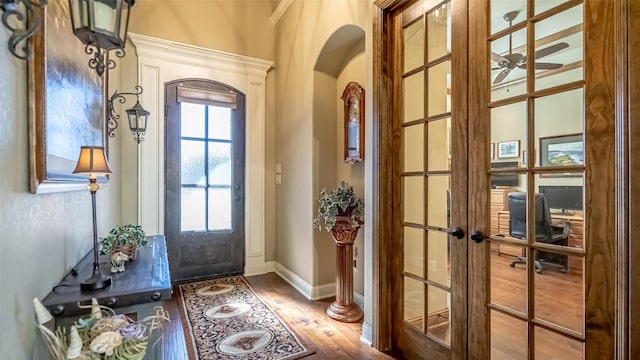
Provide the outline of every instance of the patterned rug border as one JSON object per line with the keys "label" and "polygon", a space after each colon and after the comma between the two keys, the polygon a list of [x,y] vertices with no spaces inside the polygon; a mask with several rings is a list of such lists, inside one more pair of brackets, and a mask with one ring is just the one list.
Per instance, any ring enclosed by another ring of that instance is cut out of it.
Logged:
{"label": "patterned rug border", "polygon": [[185,303],[183,286],[214,281],[223,281],[226,279],[239,279],[249,290],[258,301],[268,309],[280,323],[296,340],[305,350],[305,351],[278,359],[281,360],[294,360],[306,357],[315,353],[315,349],[307,344],[310,342],[305,338],[294,331],[285,320],[284,320],[256,293],[244,276],[229,276],[231,277],[214,278],[176,284],[180,295],[177,298],[181,317],[182,315],[182,324],[189,360],[201,360],[195,340],[192,325],[187,312],[187,308]]}

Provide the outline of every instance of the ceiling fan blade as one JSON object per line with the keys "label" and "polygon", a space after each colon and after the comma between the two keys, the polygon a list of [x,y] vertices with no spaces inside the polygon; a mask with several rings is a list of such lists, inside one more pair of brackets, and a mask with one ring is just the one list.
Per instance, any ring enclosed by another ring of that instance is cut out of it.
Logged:
{"label": "ceiling fan blade", "polygon": [[494,85],[499,83],[503,81],[507,76],[510,72],[510,68],[509,70],[508,68],[503,70],[498,74],[493,83]]}
{"label": "ceiling fan blade", "polygon": [[568,43],[562,42],[550,46],[546,48],[538,50],[535,53],[535,59],[538,59],[559,51],[569,47]]}
{"label": "ceiling fan blade", "polygon": [[505,62],[508,63],[509,61],[508,59],[500,55],[493,52],[491,54],[492,60],[493,60],[499,63],[501,62]]}
{"label": "ceiling fan blade", "polygon": [[539,63],[535,63],[535,69],[549,70],[553,69],[557,69],[563,66],[563,64],[555,63],[543,63],[537,62]]}
{"label": "ceiling fan blade", "polygon": [[491,68],[491,71],[502,69],[504,68],[502,67],[495,67]]}

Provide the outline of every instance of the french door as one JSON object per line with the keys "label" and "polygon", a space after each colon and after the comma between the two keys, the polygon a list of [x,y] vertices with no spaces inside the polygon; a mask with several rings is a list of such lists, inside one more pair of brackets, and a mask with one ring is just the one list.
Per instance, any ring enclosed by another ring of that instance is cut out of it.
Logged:
{"label": "french door", "polygon": [[593,0],[424,0],[416,1],[383,2],[382,32],[390,42],[377,41],[387,82],[380,82],[379,99],[388,99],[390,106],[380,113],[381,181],[381,224],[380,271],[389,270],[388,289],[382,288],[380,305],[387,309],[392,329],[379,340],[408,358],[539,359],[612,358],[614,353],[616,241],[614,185],[615,160],[613,76],[614,52],[608,38],[612,37],[614,2]]}
{"label": "french door", "polygon": [[165,225],[172,279],[175,281],[242,274],[244,270],[245,237],[244,233],[245,135],[245,102],[243,94],[228,86],[211,81],[186,79],[167,83],[165,87],[166,101],[166,195]]}

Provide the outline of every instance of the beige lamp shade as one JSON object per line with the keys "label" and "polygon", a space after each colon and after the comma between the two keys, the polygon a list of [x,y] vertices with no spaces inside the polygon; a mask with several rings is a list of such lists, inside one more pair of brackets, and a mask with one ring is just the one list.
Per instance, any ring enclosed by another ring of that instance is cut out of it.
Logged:
{"label": "beige lamp shade", "polygon": [[82,146],[81,149],[79,158],[75,169],[72,173],[79,174],[89,174],[91,178],[101,174],[108,174],[112,173],[104,152],[104,147],[94,146]]}

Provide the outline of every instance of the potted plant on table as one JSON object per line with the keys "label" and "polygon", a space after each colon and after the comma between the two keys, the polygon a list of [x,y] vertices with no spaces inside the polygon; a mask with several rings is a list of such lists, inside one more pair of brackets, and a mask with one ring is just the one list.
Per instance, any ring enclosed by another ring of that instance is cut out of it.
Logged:
{"label": "potted plant on table", "polygon": [[333,190],[322,189],[317,216],[313,223],[315,227],[321,230],[323,225],[326,230],[330,231],[336,244],[336,300],[327,308],[326,313],[333,319],[344,322],[357,322],[362,318],[363,312],[353,300],[353,269],[352,265],[353,253],[353,245],[359,229],[364,222],[364,202],[355,195],[353,188],[346,181],[341,181],[339,187]]}
{"label": "potted plant on table", "polygon": [[144,231],[141,226],[130,224],[124,225],[119,225],[111,229],[108,235],[100,240],[101,255],[111,254],[119,251],[126,255],[129,260],[135,260],[138,249],[149,244]]}

